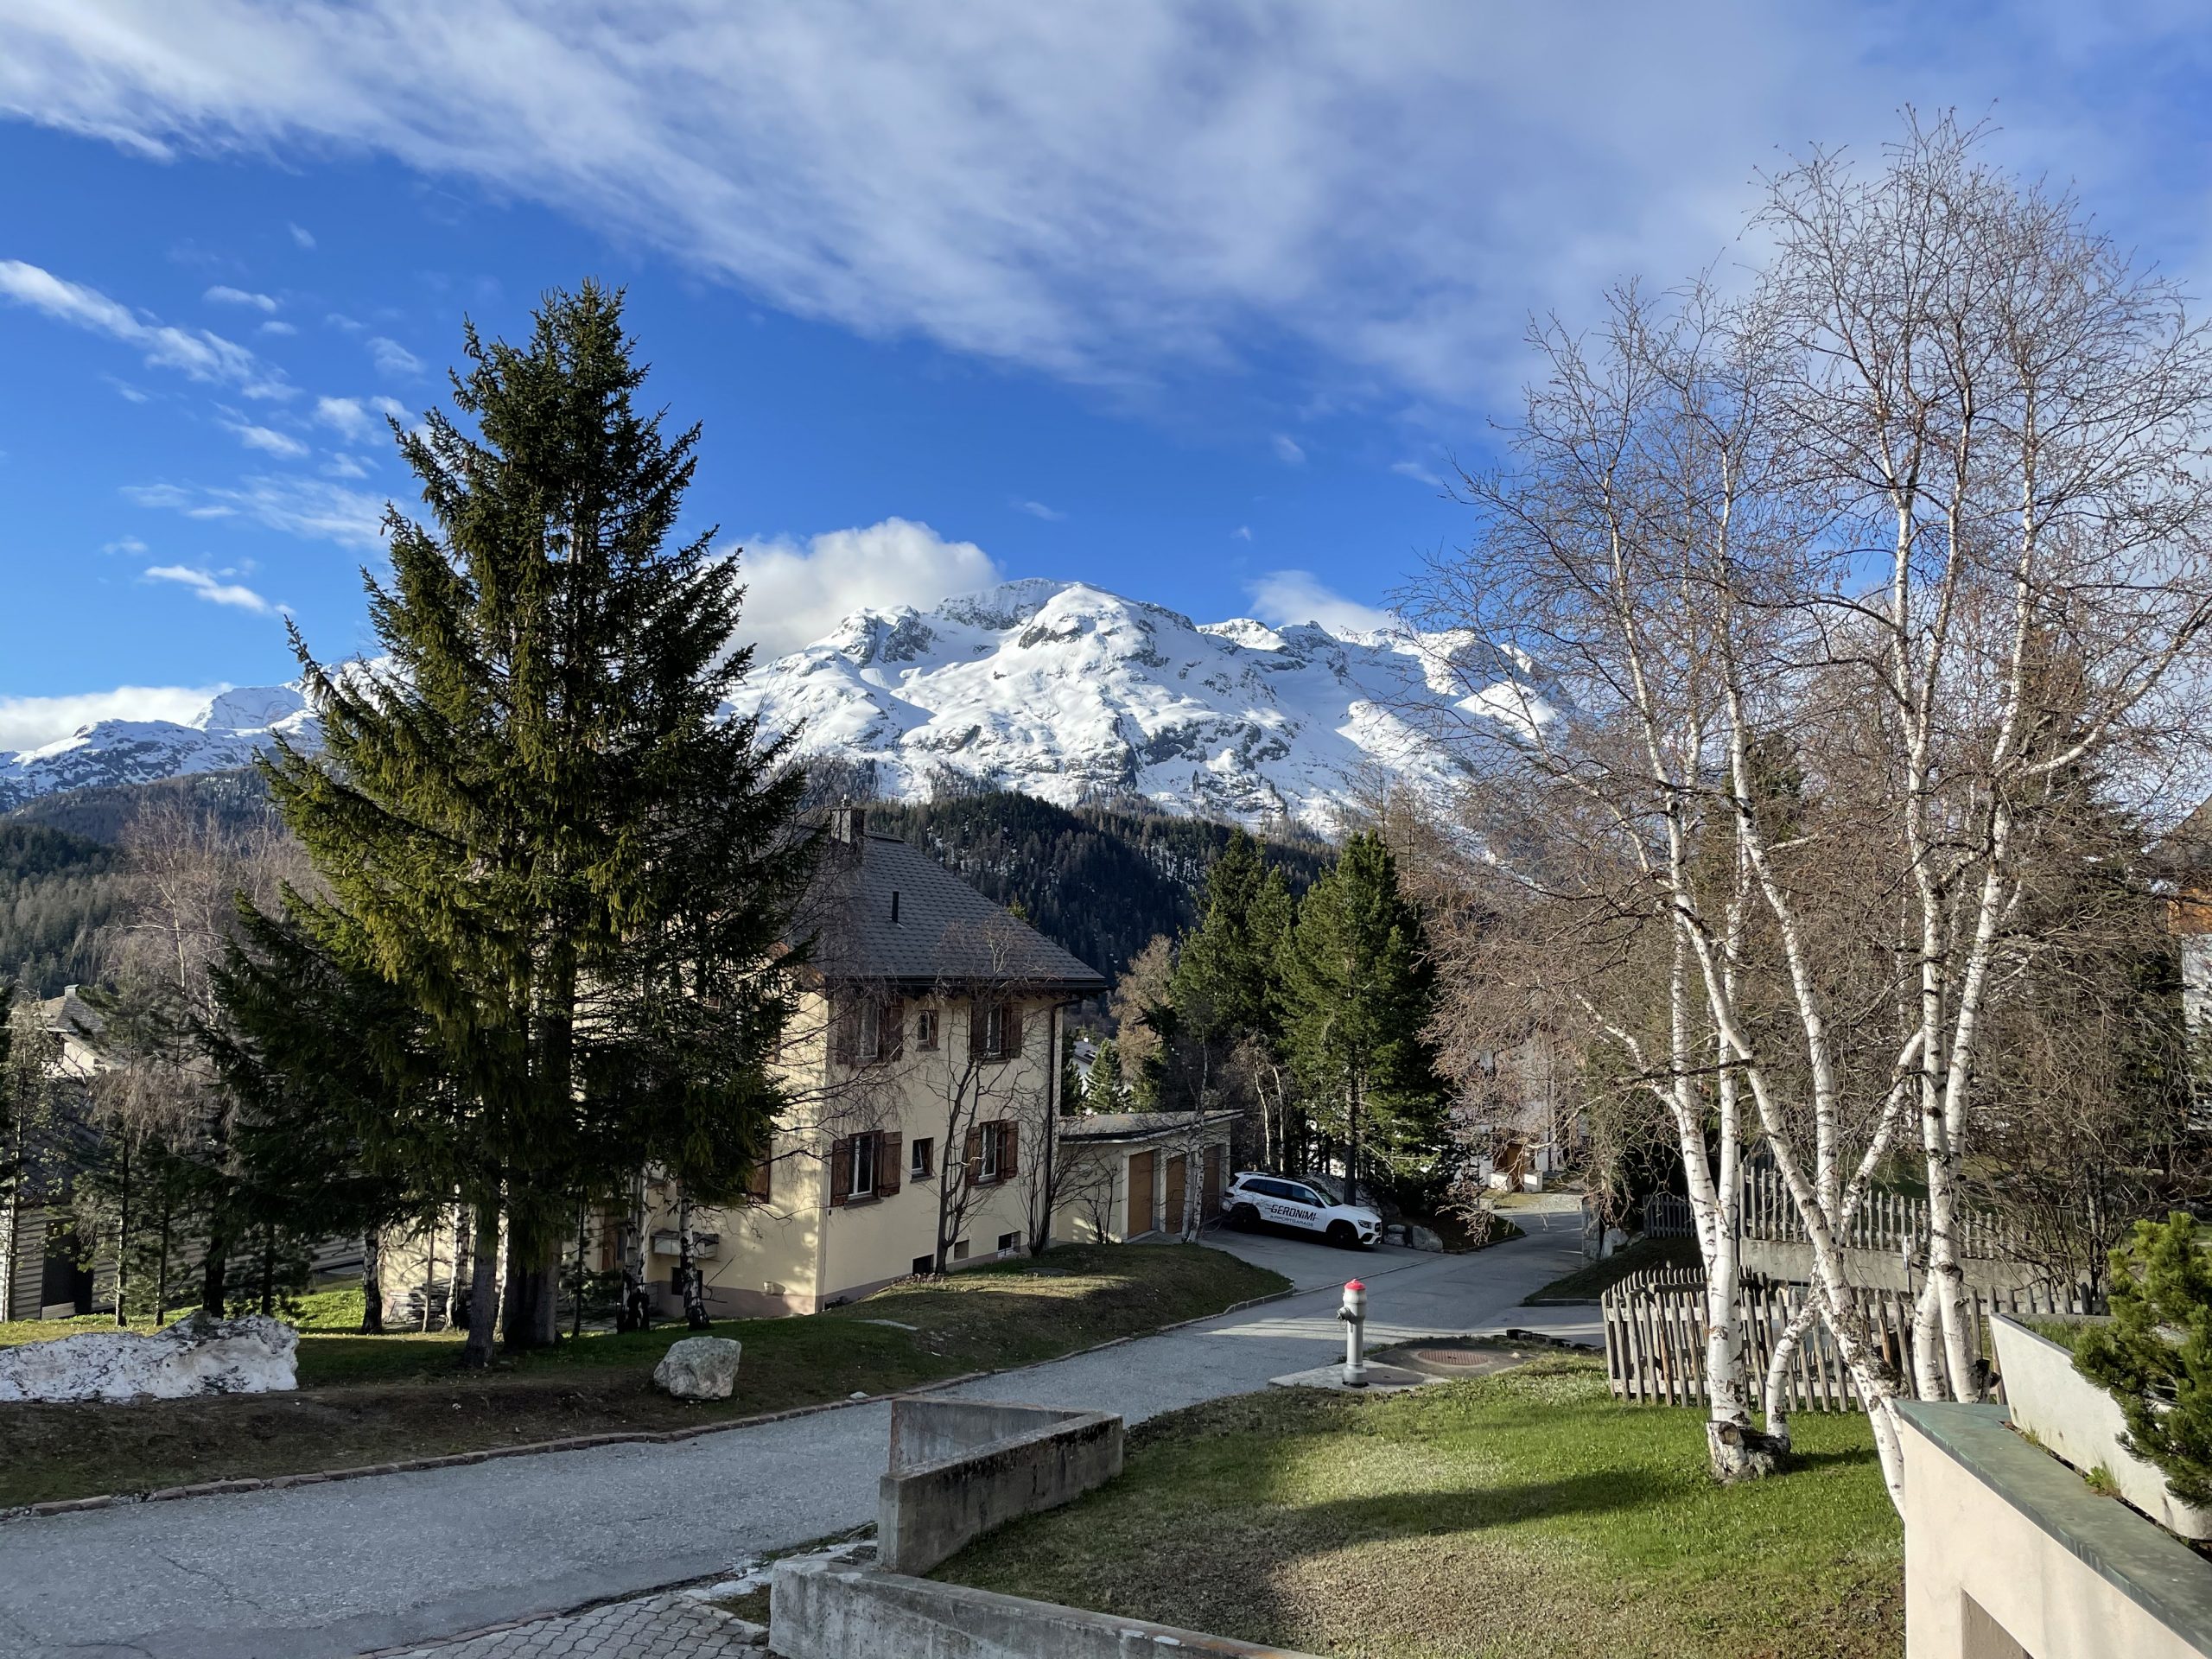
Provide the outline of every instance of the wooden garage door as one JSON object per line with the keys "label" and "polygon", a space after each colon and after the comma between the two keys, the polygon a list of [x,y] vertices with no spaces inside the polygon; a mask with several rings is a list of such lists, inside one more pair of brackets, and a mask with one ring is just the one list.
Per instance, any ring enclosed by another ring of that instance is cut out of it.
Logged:
{"label": "wooden garage door", "polygon": [[1125,1236],[1133,1237],[1154,1230],[1153,1205],[1156,1154],[1150,1151],[1131,1156],[1128,1162],[1128,1217]]}
{"label": "wooden garage door", "polygon": [[1186,1199],[1186,1159],[1182,1154],[1175,1154],[1167,1162],[1166,1176],[1166,1193],[1161,1224],[1165,1231],[1180,1234],[1185,1223],[1185,1209]]}

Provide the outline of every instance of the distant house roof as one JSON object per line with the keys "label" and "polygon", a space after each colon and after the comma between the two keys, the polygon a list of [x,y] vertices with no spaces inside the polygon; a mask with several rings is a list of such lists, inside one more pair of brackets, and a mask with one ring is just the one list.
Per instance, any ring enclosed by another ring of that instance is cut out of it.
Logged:
{"label": "distant house roof", "polygon": [[811,965],[826,978],[837,982],[871,981],[901,988],[1004,985],[1090,996],[1107,988],[1103,976],[922,852],[896,837],[865,831],[864,808],[838,808],[832,815],[830,840],[801,920],[812,937]]}
{"label": "distant house roof", "polygon": [[1063,1141],[1102,1141],[1142,1140],[1233,1122],[1242,1115],[1235,1110],[1218,1110],[1206,1113],[1162,1111],[1087,1115],[1060,1119],[1055,1131]]}

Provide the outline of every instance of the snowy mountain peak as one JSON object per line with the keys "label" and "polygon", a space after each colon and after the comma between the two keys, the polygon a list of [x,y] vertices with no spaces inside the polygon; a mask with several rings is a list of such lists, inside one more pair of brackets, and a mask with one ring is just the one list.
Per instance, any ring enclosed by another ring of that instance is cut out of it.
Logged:
{"label": "snowy mountain peak", "polygon": [[[1027,579],[948,599],[927,611],[906,607],[858,610],[817,644],[754,669],[735,704],[774,728],[801,726],[804,751],[868,766],[885,796],[925,798],[946,784],[1017,789],[1068,805],[1089,798],[1140,796],[1166,809],[1259,823],[1285,817],[1328,833],[1364,778],[1385,774],[1425,791],[1447,789],[1459,772],[1427,734],[1434,716],[1517,718],[1525,675],[1497,663],[1501,684],[1471,696],[1435,655],[1440,642],[1402,632],[1336,632],[1313,621],[1272,627],[1246,617],[1199,626],[1185,614],[1083,582]],[[225,690],[188,721],[105,721],[37,750],[0,755],[0,810],[54,791],[243,766],[278,733],[304,747],[317,741],[317,726],[301,683]]]}

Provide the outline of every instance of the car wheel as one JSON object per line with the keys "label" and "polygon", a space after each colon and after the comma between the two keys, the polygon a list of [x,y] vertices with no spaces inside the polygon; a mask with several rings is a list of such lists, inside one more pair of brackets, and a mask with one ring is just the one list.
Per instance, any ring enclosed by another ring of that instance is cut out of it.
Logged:
{"label": "car wheel", "polygon": [[1231,1227],[1240,1230],[1251,1230],[1256,1227],[1259,1218],[1255,1207],[1248,1204],[1238,1204],[1230,1209],[1226,1220]]}
{"label": "car wheel", "polygon": [[1357,1242],[1357,1232],[1350,1223],[1339,1220],[1330,1224],[1326,1231],[1327,1242],[1340,1249],[1351,1249]]}

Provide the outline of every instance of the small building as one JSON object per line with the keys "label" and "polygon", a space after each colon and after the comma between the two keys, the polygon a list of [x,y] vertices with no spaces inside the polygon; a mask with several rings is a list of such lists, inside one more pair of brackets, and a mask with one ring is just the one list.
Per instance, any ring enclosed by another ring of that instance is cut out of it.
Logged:
{"label": "small building", "polygon": [[865,808],[843,807],[831,814],[829,843],[803,916],[806,950],[797,1018],[786,1033],[780,1071],[790,1103],[746,1204],[730,1207],[685,1206],[670,1184],[649,1185],[645,1230],[648,1287],[666,1313],[678,1311],[684,1232],[715,1317],[810,1313],[938,1267],[941,1230],[945,1267],[1023,1253],[1046,1233],[1053,1138],[1059,1119],[1061,1024],[1066,1008],[1105,989],[1103,977],[916,848],[865,829]]}
{"label": "small building", "polygon": [[0,1207],[0,1320],[67,1318],[113,1308],[114,1275],[112,1261],[95,1264],[86,1260],[69,1204],[74,1166],[73,1144],[80,1135],[86,1096],[96,1076],[109,1067],[93,1044],[104,1021],[73,984],[60,995],[35,1004],[36,1024],[50,1046],[44,1069],[48,1084],[60,1091],[54,1144],[27,1153],[25,1172]]}
{"label": "small building", "polygon": [[1224,1109],[1211,1112],[1134,1112],[1062,1117],[1058,1125],[1060,1175],[1053,1224],[1053,1237],[1071,1242],[1123,1242],[1153,1234],[1179,1235],[1193,1209],[1201,1224],[1217,1220],[1226,1183],[1232,1130],[1241,1114]]}

